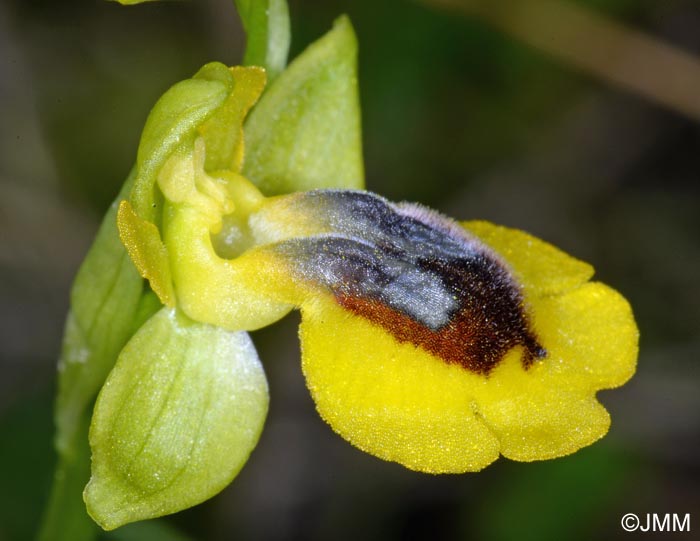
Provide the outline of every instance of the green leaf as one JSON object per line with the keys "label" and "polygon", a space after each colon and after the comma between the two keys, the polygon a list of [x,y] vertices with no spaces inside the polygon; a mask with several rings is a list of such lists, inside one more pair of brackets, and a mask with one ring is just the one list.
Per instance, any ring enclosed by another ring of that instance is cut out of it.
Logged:
{"label": "green leaf", "polygon": [[249,115],[245,125],[246,151],[243,173],[267,195],[279,194],[318,188],[362,188],[364,184],[359,97],[357,83],[357,41],[349,19],[343,16],[336,21],[332,30],[307,48],[272,84]]}
{"label": "green leaf", "polygon": [[115,363],[117,355],[134,331],[133,320],[138,311],[144,290],[144,281],[139,275],[119,239],[116,221],[116,210],[119,202],[130,190],[133,179],[133,172],[104,218],[95,240],[75,279],[71,293],[71,309],[67,318],[59,370],[59,386],[56,407],[56,422],[57,426],[56,447],[61,454],[71,454],[75,433],[88,409]]}
{"label": "green leaf", "polygon": [[286,0],[235,0],[236,6],[247,34],[247,43],[244,58],[244,64],[265,67],[269,81],[273,81],[285,68],[291,39],[290,25],[288,9]]}
{"label": "green leaf", "polygon": [[104,528],[109,530],[129,522],[165,515],[194,505],[216,494],[232,480],[245,462],[257,441],[266,415],[268,399],[266,378],[247,333],[226,331],[220,328],[195,322],[170,309],[163,308],[141,328],[124,348],[97,401],[90,432],[93,473],[84,495],[90,515]]}

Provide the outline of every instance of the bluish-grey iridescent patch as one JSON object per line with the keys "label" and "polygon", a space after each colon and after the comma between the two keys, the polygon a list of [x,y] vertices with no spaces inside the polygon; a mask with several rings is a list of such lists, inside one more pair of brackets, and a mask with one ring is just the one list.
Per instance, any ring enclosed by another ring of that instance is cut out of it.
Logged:
{"label": "bluish-grey iridescent patch", "polygon": [[488,248],[453,221],[431,209],[412,203],[403,203],[395,204],[375,194],[365,191],[343,190],[316,190],[301,194],[295,199],[294,203],[302,214],[313,213],[316,221],[335,233],[342,233],[349,237],[362,239],[391,251],[396,251],[424,258],[439,257],[473,257],[477,254],[488,252]]}
{"label": "bluish-grey iridescent patch", "polygon": [[424,271],[405,259],[378,249],[376,245],[352,238],[328,235],[288,241],[280,244],[278,251],[295,264],[293,269],[307,281],[325,287],[337,296],[345,296],[378,299],[392,309],[408,315],[429,328],[437,330],[449,322],[450,316],[459,308],[458,300],[436,274]]}
{"label": "bluish-grey iridescent patch", "polygon": [[382,326],[402,342],[410,342],[435,354],[450,363],[457,363],[476,372],[487,374],[512,347],[522,346],[524,366],[546,355],[530,328],[520,289],[505,264],[488,248],[453,221],[433,211],[409,203],[393,204],[371,193],[345,190],[319,190],[295,195],[293,211],[305,216],[311,215],[322,234],[282,241],[276,245],[275,251],[286,260],[296,279],[331,293],[341,306]]}

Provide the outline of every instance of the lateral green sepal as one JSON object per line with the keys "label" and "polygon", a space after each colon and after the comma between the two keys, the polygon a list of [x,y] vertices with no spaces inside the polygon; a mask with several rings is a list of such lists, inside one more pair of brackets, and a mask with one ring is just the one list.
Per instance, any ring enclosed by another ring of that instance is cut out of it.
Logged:
{"label": "lateral green sepal", "polygon": [[92,451],[92,477],[83,494],[90,514],[106,531],[130,522],[170,514],[202,502],[222,490],[237,474],[257,442],[266,415],[268,400],[267,383],[252,342],[246,333],[226,331],[218,327],[195,322],[173,309],[163,308],[140,329],[125,346],[97,401],[90,431],[90,443]]}
{"label": "lateral green sepal", "polygon": [[56,438],[56,449],[63,455],[72,453],[75,432],[115,362],[119,352],[133,333],[133,320],[144,292],[144,281],[137,272],[119,238],[116,221],[117,204],[129,193],[133,179],[133,172],[126,182],[121,192],[108,211],[86,258],[81,266],[71,291],[71,308],[67,317],[59,369],[55,419],[57,427]]}

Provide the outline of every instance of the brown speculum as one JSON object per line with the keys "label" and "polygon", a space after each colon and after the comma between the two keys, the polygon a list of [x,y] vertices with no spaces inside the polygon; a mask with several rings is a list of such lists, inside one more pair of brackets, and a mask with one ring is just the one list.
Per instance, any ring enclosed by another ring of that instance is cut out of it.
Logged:
{"label": "brown speculum", "polygon": [[488,374],[513,347],[522,346],[522,364],[526,369],[537,359],[543,358],[546,353],[529,327],[522,301],[509,284],[504,284],[487,273],[481,273],[467,265],[432,261],[425,264],[452,285],[459,300],[459,308],[452,313],[448,322],[436,329],[432,329],[404,312],[390,308],[379,299],[348,295],[341,293],[336,294],[337,302],[350,311],[383,327],[399,341],[412,343],[451,364],[458,364],[475,373]]}
{"label": "brown speculum", "polygon": [[330,191],[307,192],[301,200],[300,212],[317,212],[324,234],[282,242],[277,248],[301,280],[330,292],[341,307],[382,327],[400,342],[412,343],[451,364],[457,364],[472,372],[486,375],[515,347],[521,347],[523,367],[527,368],[547,355],[531,328],[521,292],[510,272],[497,256],[458,225],[443,216],[414,205],[395,205],[368,192]]}

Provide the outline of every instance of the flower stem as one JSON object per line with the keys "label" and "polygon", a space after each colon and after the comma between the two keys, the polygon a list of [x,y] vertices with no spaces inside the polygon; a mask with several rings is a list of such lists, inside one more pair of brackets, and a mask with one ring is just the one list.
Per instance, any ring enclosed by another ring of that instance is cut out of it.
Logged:
{"label": "flower stem", "polygon": [[82,492],[90,476],[90,448],[88,442],[89,417],[83,414],[79,427],[75,432],[68,448],[60,455],[55,471],[52,489],[37,537],[38,541],[91,541],[97,538],[98,530],[97,526],[87,513],[83,501]]}

